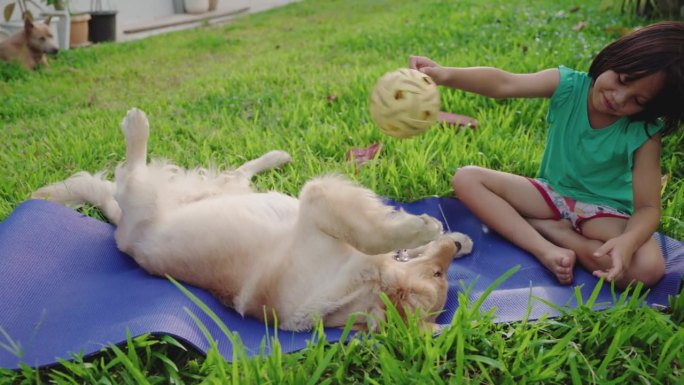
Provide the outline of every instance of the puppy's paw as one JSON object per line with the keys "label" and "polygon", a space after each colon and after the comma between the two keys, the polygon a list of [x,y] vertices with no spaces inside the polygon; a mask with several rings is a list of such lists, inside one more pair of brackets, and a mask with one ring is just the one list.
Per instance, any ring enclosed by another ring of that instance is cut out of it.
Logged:
{"label": "puppy's paw", "polygon": [[136,108],[131,108],[127,113],[122,122],[122,128],[127,134],[138,131],[145,130],[145,131],[149,130],[149,123],[145,113],[143,111]]}
{"label": "puppy's paw", "polygon": [[267,153],[262,156],[262,159],[266,160],[269,164],[271,168],[273,168],[281,166],[292,161],[291,155],[285,151],[278,150],[274,150]]}
{"label": "puppy's paw", "polygon": [[442,223],[430,216],[425,214],[419,215],[413,215],[407,214],[407,221],[405,222],[401,232],[403,233],[406,238],[411,240],[414,246],[418,246],[426,244],[432,241],[442,233]]}
{"label": "puppy's paw", "polygon": [[52,194],[53,194],[52,190],[52,186],[45,186],[40,188],[32,193],[30,198],[33,199],[45,199],[49,200]]}
{"label": "puppy's paw", "polygon": [[456,245],[457,252],[455,258],[459,258],[460,257],[468,254],[472,251],[473,245],[472,239],[468,236],[462,233],[453,232],[445,235],[453,240]]}

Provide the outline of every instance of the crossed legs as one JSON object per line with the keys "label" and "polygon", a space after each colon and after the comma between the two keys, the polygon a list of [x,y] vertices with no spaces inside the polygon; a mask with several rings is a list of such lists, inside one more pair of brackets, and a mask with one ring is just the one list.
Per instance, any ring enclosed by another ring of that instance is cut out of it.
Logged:
{"label": "crossed legs", "polygon": [[[565,285],[572,282],[572,269],[576,261],[591,272],[606,271],[613,265],[610,256],[595,257],[593,254],[604,242],[619,235],[625,230],[627,219],[607,217],[588,220],[582,223],[582,234],[575,231],[568,220],[556,220],[555,215],[539,192],[525,177],[473,166],[468,166],[458,170],[454,176],[452,184],[457,196],[486,224],[511,242],[531,253]],[[643,282],[647,287],[655,284],[664,274],[664,259],[656,240],[651,238],[639,248],[633,256],[630,264],[622,275],[616,278],[616,286],[623,288],[635,281]]]}
{"label": "crossed legs", "polygon": [[[530,224],[549,240],[558,245],[574,250],[581,265],[590,272],[606,271],[613,265],[609,255],[597,257],[593,255],[594,251],[600,247],[604,242],[619,235],[624,231],[627,219],[606,217],[589,220],[581,224],[582,234],[575,231],[568,220],[561,221],[530,219]],[[632,257],[631,262],[622,275],[618,276],[615,280],[617,287],[624,288],[634,281],[642,282],[646,286],[651,286],[657,283],[663,275],[665,271],[664,259],[659,246],[655,238],[651,238],[639,248]]]}
{"label": "crossed legs", "polygon": [[466,166],[458,170],[452,179],[452,185],[457,196],[488,226],[513,243],[531,253],[549,270],[555,275],[561,284],[571,284],[573,277],[572,273],[576,258],[575,251],[569,248],[560,246],[547,239],[529,223],[527,219],[552,219],[555,215],[538,191],[525,177],[473,166]]}

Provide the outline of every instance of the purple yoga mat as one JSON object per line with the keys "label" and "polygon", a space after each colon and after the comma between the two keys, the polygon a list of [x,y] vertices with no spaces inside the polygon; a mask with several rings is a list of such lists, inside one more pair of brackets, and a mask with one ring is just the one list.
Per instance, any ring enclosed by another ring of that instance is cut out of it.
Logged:
{"label": "purple yoga mat", "polygon": [[[51,202],[32,200],[20,204],[10,216],[0,224],[0,367],[16,368],[22,363],[36,367],[54,364],[58,358],[69,359],[73,353],[88,355],[108,346],[125,341],[129,332],[132,337],[146,333],[169,334],[204,352],[211,347],[187,311],[197,316],[217,342],[219,351],[229,361],[233,356],[233,344],[208,316],[170,281],[148,275],[126,255],[118,251],[114,242],[112,226]],[[563,286],[530,255],[490,232],[457,200],[449,198],[429,198],[410,203],[391,203],[413,213],[427,213],[445,222],[445,227],[468,234],[473,238],[475,246],[472,254],[453,262],[448,274],[450,286],[447,304],[438,322],[448,324],[458,306],[457,293],[472,284],[469,296],[473,302],[501,275],[516,265],[522,267],[487,297],[481,308],[484,312],[496,306],[497,321],[521,320],[528,311],[531,294],[560,306],[575,306],[574,286],[582,285],[582,295],[587,300],[598,280],[580,268],[575,269],[575,285]],[[255,319],[244,318],[222,305],[203,290],[186,286],[217,315],[230,330],[239,336],[248,354],[270,353],[269,342],[276,332]],[[667,274],[646,298],[649,303],[667,305],[668,296],[679,293],[684,267],[684,243],[657,234],[667,258]],[[276,331],[283,352],[292,352],[305,347],[314,334]],[[544,314],[557,315],[556,311],[539,301],[532,300],[529,319],[535,319]],[[613,301],[609,287],[603,286],[597,301],[608,307]],[[341,329],[325,329],[326,339],[333,342],[342,337]]]}

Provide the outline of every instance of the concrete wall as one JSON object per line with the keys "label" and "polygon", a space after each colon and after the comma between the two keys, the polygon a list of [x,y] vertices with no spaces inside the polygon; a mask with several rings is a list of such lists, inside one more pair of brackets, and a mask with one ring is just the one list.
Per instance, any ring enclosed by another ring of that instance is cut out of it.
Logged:
{"label": "concrete wall", "polygon": [[[142,22],[146,22],[170,16],[174,14],[174,0],[101,0],[102,7],[105,9],[113,9],[118,11],[117,18],[117,22],[123,26],[132,25]],[[69,0],[69,6],[72,12],[91,11],[91,0]],[[14,2],[14,0],[0,0],[0,10],[4,9],[5,5]],[[33,0],[43,8],[48,8],[43,0]],[[19,19],[19,13],[16,9],[12,19]],[[97,3],[97,0],[92,0],[93,4]],[[31,7],[31,8],[35,14],[35,8]]]}
{"label": "concrete wall", "polygon": [[[185,23],[192,22],[201,23],[205,14],[195,15],[183,13],[183,0],[101,0],[102,10],[117,10],[116,21],[117,41],[123,41],[140,38],[155,34],[167,32],[178,29],[190,28],[194,25]],[[249,13],[258,12],[268,9],[285,5],[297,0],[218,0],[218,9],[212,13],[212,23],[220,23],[222,15],[227,15],[239,9],[247,9]],[[52,26],[59,40],[59,44],[62,49],[69,46],[68,39],[69,33],[66,29],[67,21],[53,18]],[[91,11],[91,0],[69,0],[69,7],[72,13]],[[177,27],[161,27],[153,31],[133,34],[125,34],[124,31],[144,27],[174,24],[184,24]],[[14,28],[21,28],[19,11],[15,11],[13,16],[14,22]],[[0,13],[0,31],[9,32],[11,26],[5,25]],[[0,12],[8,4],[15,0],[0,0]],[[50,10],[43,0],[32,0],[46,10]],[[36,16],[40,11],[33,5],[30,9]],[[231,16],[226,16],[222,18],[227,20]],[[92,4],[96,4],[98,0],[93,0]]]}

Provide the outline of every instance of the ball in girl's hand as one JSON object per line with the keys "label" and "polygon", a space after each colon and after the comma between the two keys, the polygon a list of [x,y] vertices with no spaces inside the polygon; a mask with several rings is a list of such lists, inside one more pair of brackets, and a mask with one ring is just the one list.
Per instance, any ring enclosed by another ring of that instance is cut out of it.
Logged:
{"label": "ball in girl's hand", "polygon": [[384,134],[400,138],[405,138],[421,134],[430,128],[436,121],[440,106],[439,92],[435,83],[429,76],[417,70],[404,68],[399,70],[387,73],[381,77],[373,88],[370,99],[370,112],[373,120]]}

